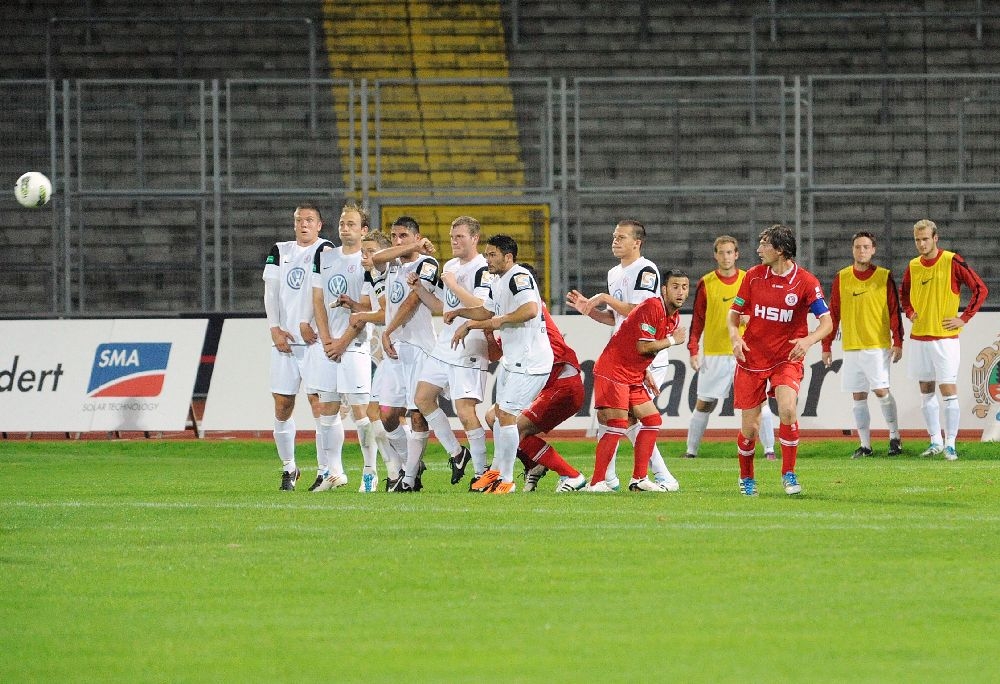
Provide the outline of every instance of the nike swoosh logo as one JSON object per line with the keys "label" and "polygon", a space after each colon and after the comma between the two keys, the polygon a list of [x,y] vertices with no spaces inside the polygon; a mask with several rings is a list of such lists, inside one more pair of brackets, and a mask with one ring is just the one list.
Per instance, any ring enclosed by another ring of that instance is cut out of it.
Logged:
{"label": "nike swoosh logo", "polygon": [[932,280],[933,280],[933,277],[925,280],[922,280],[921,283],[922,285],[926,285],[928,283]]}
{"label": "nike swoosh logo", "polygon": [[328,270],[333,267],[331,266],[326,266],[321,268],[323,269],[321,270]]}
{"label": "nike swoosh logo", "polygon": [[730,298],[723,297],[722,300],[723,302],[727,302],[732,300],[736,298],[734,297],[728,297]]}
{"label": "nike swoosh logo", "polygon": [[865,291],[860,291],[862,292],[852,292],[852,295],[856,297],[857,296],[859,296],[865,294]]}

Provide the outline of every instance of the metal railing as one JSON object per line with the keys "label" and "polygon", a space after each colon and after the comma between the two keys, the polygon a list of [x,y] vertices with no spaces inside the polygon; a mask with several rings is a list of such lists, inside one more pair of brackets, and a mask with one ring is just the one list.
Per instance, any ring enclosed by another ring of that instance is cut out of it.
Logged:
{"label": "metal railing", "polygon": [[[751,234],[754,222],[779,219],[795,226],[801,239],[804,265],[822,270],[833,250],[822,227],[841,220],[827,212],[828,198],[854,195],[890,207],[881,214],[857,211],[854,220],[865,222],[913,210],[914,199],[934,195],[933,211],[976,234],[1000,207],[1000,185],[989,141],[1000,139],[1000,116],[994,116],[1000,75],[884,75],[873,76],[817,76],[788,85],[781,79],[583,79],[527,83],[527,96],[511,81],[526,183],[516,187],[495,183],[402,187],[386,185],[383,171],[394,163],[388,142],[405,143],[385,117],[385,83],[316,80],[114,81],[38,82],[37,112],[45,111],[46,130],[31,147],[50,149],[48,165],[11,158],[12,169],[28,164],[49,174],[56,189],[50,211],[25,214],[0,205],[0,245],[39,244],[38,259],[23,258],[10,265],[11,277],[39,295],[8,303],[5,311],[73,315],[106,311],[112,300],[98,299],[98,270],[110,270],[153,310],[254,310],[259,307],[259,259],[273,241],[287,236],[291,201],[313,198],[332,205],[354,196],[374,206],[411,205],[544,204],[551,215],[549,278],[556,293],[583,282],[603,251],[608,227],[627,213],[642,216],[671,236],[671,251],[662,255],[693,271],[710,268],[696,246],[711,231]],[[851,169],[852,160],[875,147],[882,130],[904,141],[897,157],[872,157],[875,172],[851,171],[848,178],[827,175],[830,168]],[[746,176],[734,159],[767,158],[765,182]],[[314,135],[304,110],[312,87],[324,98]],[[748,102],[751,83],[771,95],[754,124]],[[198,293],[182,304],[169,299],[169,288]],[[118,93],[115,116],[104,119],[107,93]],[[0,103],[0,117],[15,118],[25,105],[15,99],[9,111]],[[474,164],[488,165],[492,148],[480,146]],[[170,98],[181,84],[190,92],[186,103]],[[150,141],[182,156],[156,156]],[[838,137],[830,146],[816,144],[823,133]],[[626,160],[631,175],[621,175],[615,160]],[[455,87],[475,93],[475,82],[461,81]],[[897,174],[897,182],[880,182],[878,174]],[[14,81],[11,92],[24,92],[26,82]],[[181,166],[183,184],[169,173]],[[655,182],[645,182],[653,172],[664,172]]]}

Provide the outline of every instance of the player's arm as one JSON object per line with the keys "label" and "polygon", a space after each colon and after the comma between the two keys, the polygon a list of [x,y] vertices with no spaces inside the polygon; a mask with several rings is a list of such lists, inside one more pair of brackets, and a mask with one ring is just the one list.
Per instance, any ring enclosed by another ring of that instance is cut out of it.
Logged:
{"label": "player's arm", "polygon": [[832,364],[832,344],[835,339],[840,319],[840,300],[839,271],[834,277],[831,287],[831,297],[829,305],[832,327],[832,332],[822,339],[822,353],[821,357],[825,367],[829,368]]}
{"label": "player's arm", "polygon": [[411,273],[406,277],[411,288],[411,291],[416,293],[421,303],[429,309],[436,315],[440,315],[443,310],[443,305],[441,300],[435,293],[420,285],[420,277],[415,273]]}
{"label": "player's arm", "polygon": [[704,285],[704,279],[700,279],[698,283],[696,290],[693,307],[691,330],[687,345],[690,358],[690,366],[694,371],[698,371],[701,365],[701,361],[699,355],[699,341],[704,330],[707,311],[707,297]]}
{"label": "player's arm", "polygon": [[641,355],[648,356],[655,356],[658,352],[679,344],[683,344],[686,338],[686,329],[679,327],[662,339],[639,339],[636,343],[636,349]]}
{"label": "player's arm", "polygon": [[745,361],[745,352],[749,349],[740,333],[741,311],[730,309],[727,315],[727,328],[729,336],[733,349],[733,353],[736,359],[740,361]]}
{"label": "player's arm", "polygon": [[265,278],[264,299],[265,312],[274,346],[280,352],[291,353],[290,343],[294,342],[295,338],[290,332],[283,330],[280,326],[280,298],[279,294],[280,282],[277,278]]}
{"label": "player's arm", "polygon": [[909,265],[904,271],[900,292],[901,304],[904,314],[912,321],[917,320],[917,314],[912,305],[910,297],[911,281]]}
{"label": "player's arm", "polygon": [[788,340],[793,345],[788,357],[789,361],[799,361],[803,360],[810,347],[831,333],[833,326],[829,308],[822,296],[821,289],[817,282],[816,289],[816,297],[809,305],[809,310],[819,321],[818,327],[804,337]]}
{"label": "player's arm", "polygon": [[314,316],[318,330],[319,338],[324,347],[332,340],[329,330],[329,318],[327,314],[323,291],[322,287],[318,287],[314,285],[311,289],[312,295]]}
{"label": "player's arm", "polygon": [[614,313],[608,306],[608,301],[617,301],[606,293],[600,293],[589,298],[576,290],[571,290],[567,295],[567,303],[580,313],[587,316],[600,323],[613,326],[615,321]]}
{"label": "player's arm", "polygon": [[413,243],[405,245],[398,245],[382,249],[372,254],[372,262],[375,268],[379,268],[398,259],[417,253],[425,255],[433,255],[436,250],[432,242],[427,238],[422,238]]}
{"label": "player's arm", "polygon": [[979,310],[988,296],[988,289],[981,277],[956,253],[952,260],[952,273],[953,289],[958,290],[958,284],[964,284],[970,291],[970,299],[964,311],[960,316],[944,320],[943,327],[948,330],[957,330],[964,326]]}
{"label": "player's arm", "polygon": [[890,350],[890,356],[893,363],[898,362],[902,357],[902,348],[904,333],[900,309],[899,294],[891,272],[887,276],[887,287],[886,298],[892,346]]}
{"label": "player's arm", "polygon": [[482,321],[493,317],[493,311],[481,305],[474,307],[465,307],[452,310],[446,313],[444,318],[446,323],[450,323],[456,318],[464,318],[476,321]]}
{"label": "player's arm", "polygon": [[[462,307],[471,308],[482,306],[484,300],[468,290],[459,283],[454,273],[449,271],[441,273],[441,281],[450,291],[454,293],[461,303]],[[482,278],[482,273],[487,270],[484,266],[476,275],[477,282]]]}

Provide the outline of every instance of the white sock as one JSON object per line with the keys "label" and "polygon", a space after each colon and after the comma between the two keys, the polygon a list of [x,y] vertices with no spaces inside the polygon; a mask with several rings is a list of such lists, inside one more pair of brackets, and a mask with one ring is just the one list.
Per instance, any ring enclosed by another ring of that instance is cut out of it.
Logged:
{"label": "white sock", "polygon": [[939,412],[939,405],[936,393],[933,392],[928,394],[921,394],[921,409],[926,425],[931,444],[941,445],[942,441],[941,434],[941,426]]}
{"label": "white sock", "polygon": [[871,449],[871,417],[867,399],[853,401],[853,413],[859,437],[860,447]]}
{"label": "white sock", "polygon": [[296,469],[295,454],[295,446],[296,426],[293,418],[289,418],[286,422],[275,419],[274,424],[273,436],[279,457],[283,464],[283,469],[287,472],[292,472]]}
{"label": "white sock", "polygon": [[398,425],[397,428],[391,431],[387,431],[386,436],[389,444],[399,462],[399,469],[402,469],[407,457],[407,432],[403,425]]}
{"label": "white sock", "polygon": [[439,408],[424,416],[429,426],[433,431],[435,436],[450,456],[455,456],[460,452],[461,446],[452,429],[449,419],[441,409]]}
{"label": "white sock", "polygon": [[477,475],[481,475],[486,469],[487,454],[485,429],[481,427],[467,432],[467,436],[469,441],[469,447],[472,459],[474,470]]}
{"label": "white sock", "polygon": [[774,415],[770,408],[769,404],[766,400],[761,407],[761,415],[759,435],[760,441],[765,453],[775,453],[775,447]]}
{"label": "white sock", "polygon": [[325,459],[329,472],[334,475],[344,474],[342,459],[343,446],[345,438],[343,423],[339,413],[331,416],[321,415],[319,419],[325,455]]}
{"label": "white sock", "polygon": [[943,396],[943,409],[945,428],[945,445],[954,448],[960,423],[960,409],[958,395]]}
{"label": "white sock", "polygon": [[363,472],[375,472],[377,456],[377,450],[372,436],[373,427],[369,417],[365,416],[354,421],[356,427],[359,445],[363,456]]}
{"label": "white sock", "polygon": [[897,408],[895,400],[891,393],[888,393],[884,396],[878,398],[883,416],[889,429],[889,437],[897,440],[900,436],[899,430]]}
{"label": "white sock", "polygon": [[316,428],[315,431],[315,445],[317,465],[317,469],[318,473],[324,473],[329,470],[328,457],[324,440],[323,429],[320,415],[314,418]]}
{"label": "white sock", "polygon": [[699,451],[700,445],[712,412],[707,412],[695,410],[692,415],[688,430],[688,435],[686,449],[687,454],[697,455]]}
{"label": "white sock", "polygon": [[494,427],[494,469],[500,471],[500,479],[504,482],[513,482],[514,466],[517,459],[516,453],[519,440],[519,432],[516,425],[502,426],[497,423]]}
{"label": "white sock", "polygon": [[407,456],[405,470],[405,483],[412,486],[419,471],[419,465],[428,441],[430,433],[411,431],[407,440]]}

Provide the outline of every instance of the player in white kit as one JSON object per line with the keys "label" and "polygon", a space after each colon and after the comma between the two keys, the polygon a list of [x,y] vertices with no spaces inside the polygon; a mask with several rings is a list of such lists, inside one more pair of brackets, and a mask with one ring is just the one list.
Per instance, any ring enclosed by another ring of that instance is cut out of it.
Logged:
{"label": "player in white kit", "polygon": [[311,387],[317,390],[320,402],[320,422],[322,426],[325,462],[320,464],[316,480],[310,490],[319,492],[347,485],[348,479],[343,467],[342,454],[345,437],[342,419],[340,414],[342,403],[346,403],[355,423],[364,459],[361,491],[372,492],[377,490],[376,456],[373,443],[369,438],[371,424],[367,414],[371,382],[371,359],[367,325],[363,323],[350,324],[352,305],[370,309],[370,299],[366,291],[367,273],[362,263],[362,241],[368,230],[367,212],[351,201],[342,208],[339,225],[340,248],[328,246],[316,251],[313,270],[313,293],[314,315],[320,342],[309,346],[307,353],[308,374]]}
{"label": "player in white kit", "polygon": [[494,279],[490,285],[490,294],[481,307],[455,309],[445,314],[445,323],[451,323],[458,317],[470,319],[457,327],[452,340],[453,348],[459,348],[473,331],[490,330],[499,337],[503,352],[497,372],[496,401],[491,410],[494,415],[494,458],[492,468],[471,484],[474,491],[508,494],[516,491],[513,475],[518,445],[522,437],[516,421],[520,413],[529,407],[547,383],[553,362],[553,354],[542,312],[542,302],[536,282],[527,270],[516,263],[518,247],[516,241],[505,235],[495,235],[488,240],[484,255]]}
{"label": "player in white kit", "polygon": [[[416,388],[415,402],[435,435],[448,453],[452,471],[451,484],[458,484],[471,460],[477,475],[486,469],[486,436],[476,408],[484,399],[489,360],[486,337],[482,331],[475,331],[467,336],[462,346],[452,349],[452,338],[460,322],[453,321],[440,329],[436,343],[429,356],[424,362]],[[440,286],[433,293],[423,288],[416,289],[423,304],[436,313],[446,313],[455,309],[480,307],[489,293],[489,285],[493,277],[489,272],[485,258],[477,251],[481,227],[479,221],[470,216],[459,216],[450,225],[450,243],[454,257],[444,264]],[[438,404],[441,395],[450,397],[469,442],[468,448],[461,445],[455,435],[448,418]]]}
{"label": "player in white kit", "polygon": [[[427,423],[415,404],[415,388],[423,362],[436,342],[430,310],[422,305],[415,287],[421,287],[433,291],[439,285],[439,264],[432,256],[435,249],[431,241],[421,236],[418,223],[412,217],[404,216],[395,220],[390,230],[393,246],[375,253],[372,257],[375,267],[386,267],[385,329],[382,335],[385,371],[379,374],[379,383],[376,388],[379,397],[383,425],[389,440],[398,453],[406,453],[405,472],[390,484],[389,490],[403,492],[419,491],[422,486],[419,478],[423,468],[422,457],[429,435]],[[409,411],[411,433],[407,434],[399,421]]]}
{"label": "player in white kit", "polygon": [[[321,212],[315,205],[302,203],[293,212],[295,240],[278,242],[270,249],[263,271],[265,312],[273,344],[270,360],[270,386],[274,402],[275,419],[273,435],[278,454],[283,464],[280,490],[293,491],[300,474],[295,458],[296,425],[292,416],[296,397],[303,380],[303,371],[307,346],[316,339],[304,339],[299,323],[312,309],[311,269],[315,253],[322,245],[331,243],[318,237],[323,226]],[[318,396],[310,393],[308,397],[317,421],[317,459],[322,452],[318,405]]]}

